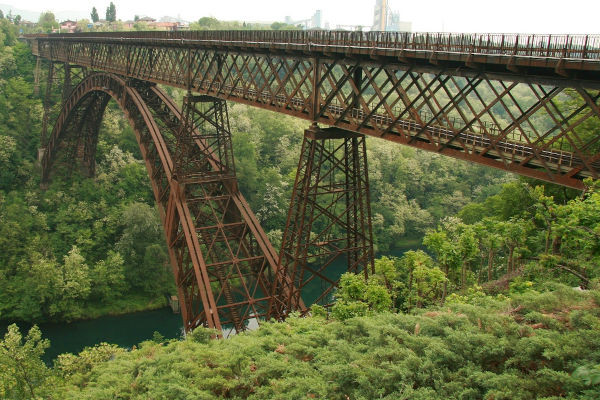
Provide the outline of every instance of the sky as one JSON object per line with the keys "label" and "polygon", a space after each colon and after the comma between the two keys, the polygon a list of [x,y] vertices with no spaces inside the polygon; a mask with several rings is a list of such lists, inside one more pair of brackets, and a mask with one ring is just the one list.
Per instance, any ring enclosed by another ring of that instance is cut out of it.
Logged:
{"label": "sky", "polygon": [[[577,33],[600,34],[600,0],[501,0],[497,1],[481,0],[430,0],[422,1],[390,0],[391,9],[400,12],[401,20],[412,22],[413,31],[425,31],[505,33]],[[297,20],[310,18],[318,8],[322,10],[323,20],[330,23],[332,29],[338,24],[371,26],[375,0],[253,0],[194,0],[149,1],[145,0],[114,0],[117,12],[117,18],[123,20],[133,19],[134,15],[158,18],[168,15],[190,21],[195,21],[204,16],[211,16],[223,20],[235,20],[252,22],[263,21],[282,21],[288,15]],[[34,11],[73,11],[73,19],[88,16],[94,5],[102,19],[110,1],[98,0],[86,1],[60,0],[5,0],[1,3],[13,4],[16,8]]]}

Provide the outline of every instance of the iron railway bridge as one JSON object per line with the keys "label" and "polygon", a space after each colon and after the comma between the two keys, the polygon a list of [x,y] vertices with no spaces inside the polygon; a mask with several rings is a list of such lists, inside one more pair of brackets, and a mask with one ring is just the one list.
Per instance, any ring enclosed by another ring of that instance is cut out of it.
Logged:
{"label": "iron railway bridge", "polygon": [[[100,122],[111,98],[119,105],[133,128],[146,165],[163,224],[185,326],[188,331],[201,325],[216,329],[244,330],[251,319],[282,319],[292,311],[307,311],[301,296],[308,286],[320,281],[322,292],[316,301],[325,302],[337,283],[330,270],[334,259],[345,256],[348,270],[366,275],[373,272],[373,249],[365,136],[371,136],[582,190],[584,178],[598,179],[600,168],[600,37],[585,35],[532,35],[303,31],[205,31],[201,32],[145,32],[33,35],[26,37],[38,59],[35,87],[46,81],[41,156],[44,183],[49,181],[54,168],[77,165],[82,173],[93,177]],[[226,101],[237,102],[305,119],[307,124],[280,254],[274,249],[238,188]],[[187,93],[181,105],[175,103],[157,84],[184,89]],[[52,122],[53,88],[62,87],[62,99],[55,102],[59,116]]]}

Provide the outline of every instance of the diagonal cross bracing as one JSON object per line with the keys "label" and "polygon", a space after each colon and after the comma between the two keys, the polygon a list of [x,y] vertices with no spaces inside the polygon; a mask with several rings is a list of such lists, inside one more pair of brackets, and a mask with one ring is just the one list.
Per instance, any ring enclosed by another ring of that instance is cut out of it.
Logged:
{"label": "diagonal cross bracing", "polygon": [[[221,99],[239,102],[372,136],[576,188],[583,188],[582,178],[598,176],[600,147],[594,126],[600,126],[598,94],[600,87],[600,37],[593,36],[461,34],[428,34],[333,32],[140,32],[29,36],[34,54],[47,59],[182,88]],[[566,118],[578,120],[577,124],[570,124]],[[540,92],[553,94],[550,100]],[[574,117],[569,110],[578,110]]]}

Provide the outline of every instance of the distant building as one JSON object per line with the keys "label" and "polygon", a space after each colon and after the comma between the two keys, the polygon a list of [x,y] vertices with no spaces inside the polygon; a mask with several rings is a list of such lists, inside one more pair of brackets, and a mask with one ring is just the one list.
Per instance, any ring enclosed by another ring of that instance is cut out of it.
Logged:
{"label": "distant building", "polygon": [[374,9],[374,13],[373,24],[371,30],[376,31],[386,31],[387,21],[388,0],[376,0],[375,8]]}
{"label": "distant building", "polygon": [[67,20],[60,23],[60,32],[63,33],[73,33],[76,31],[77,27],[77,22],[75,21]]}
{"label": "distant building", "polygon": [[311,21],[312,25],[311,28],[322,28],[322,14],[321,10],[316,10],[315,14],[312,16]]}
{"label": "distant building", "polygon": [[30,28],[37,26],[37,23],[25,20],[21,20],[19,23],[19,26]]}
{"label": "distant building", "polygon": [[322,10],[316,10],[312,17],[307,19],[299,20],[294,20],[289,16],[284,16],[284,22],[289,25],[301,25],[305,30],[310,29],[323,29]]}
{"label": "distant building", "polygon": [[155,19],[147,16],[145,17],[140,18],[135,22],[144,22],[149,23],[154,22],[157,20]]}
{"label": "distant building", "polygon": [[412,22],[401,21],[399,12],[394,12],[390,10],[389,4],[388,0],[377,0],[374,9],[374,13],[373,24],[371,28],[372,31],[395,31],[408,32],[412,31]]}
{"label": "distant building", "polygon": [[179,30],[180,25],[179,22],[152,22],[147,25],[156,28],[160,30],[171,31],[175,31]]}
{"label": "distant building", "polygon": [[386,31],[407,32],[412,32],[412,22],[404,21],[400,21],[400,14],[397,12],[389,12],[388,17],[387,24],[385,29]]}

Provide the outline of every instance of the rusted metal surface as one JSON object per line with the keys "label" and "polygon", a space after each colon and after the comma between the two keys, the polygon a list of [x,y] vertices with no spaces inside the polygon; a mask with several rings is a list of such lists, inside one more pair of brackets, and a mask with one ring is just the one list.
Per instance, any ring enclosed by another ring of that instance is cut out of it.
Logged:
{"label": "rusted metal surface", "polygon": [[387,32],[329,32],[206,31],[202,32],[120,32],[30,37],[35,52],[43,58],[85,66],[139,79],[173,86],[218,98],[247,104],[431,151],[575,188],[583,188],[582,179],[588,177],[598,178],[600,166],[600,36],[583,35],[410,34]]}
{"label": "rusted metal surface", "polygon": [[[280,268],[274,288],[275,314],[283,317],[292,311],[306,312],[302,298],[309,287],[319,288],[319,295],[309,301],[328,306],[331,302],[332,291],[337,287],[341,273],[345,272],[362,273],[365,277],[374,272],[374,259],[365,139],[364,135],[333,128],[323,130],[314,124],[310,129],[306,130],[282,243],[280,257]],[[346,267],[341,271],[333,268],[334,262],[344,260]]]}
{"label": "rusted metal surface", "polygon": [[[228,326],[240,332],[253,318],[282,319],[292,310],[306,311],[301,293],[317,280],[322,287],[316,302],[326,303],[337,281],[329,267],[336,258],[346,257],[348,270],[368,275],[374,267],[364,134],[571,187],[583,188],[582,179],[600,175],[600,36],[417,34],[370,32],[121,32],[68,35],[38,35],[29,37],[33,53],[50,63],[45,104],[44,131],[49,127],[51,86],[57,78],[55,66],[62,66],[64,87],[62,106],[42,160],[44,182],[63,159],[70,168],[75,158],[86,175],[94,175],[98,129],[106,105],[111,98],[117,101],[132,124],[149,173],[165,232],[186,331],[202,325],[221,330]],[[278,257],[237,186],[225,99],[306,119],[314,123],[305,136],[281,251]],[[182,111],[153,84],[159,83],[188,90]],[[321,130],[315,123],[331,126]],[[87,71],[105,71],[87,76]]]}
{"label": "rusted metal surface", "polygon": [[[46,143],[49,136],[48,132],[55,117],[59,114],[63,103],[69,96],[73,87],[77,85],[87,74],[87,68],[64,62],[47,61],[47,65],[45,81],[45,89],[43,103],[42,132],[41,139],[42,144]],[[36,64],[34,80],[34,91],[39,92],[39,85],[42,72],[42,59],[38,57]],[[55,89],[60,89],[62,93],[62,97],[58,99],[53,98],[52,94]]]}
{"label": "rusted metal surface", "polygon": [[180,303],[184,327],[188,331],[202,325],[219,330],[231,328],[237,331],[242,331],[251,320],[264,318],[271,310],[271,288],[276,268],[276,254],[237,187],[225,101],[212,98],[189,96],[185,102],[183,112],[161,91],[153,84],[137,80],[128,81],[114,74],[96,73],[88,76],[75,88],[65,102],[47,144],[47,150],[42,161],[44,182],[48,180],[52,170],[61,159],[68,160],[71,168],[76,159],[86,175],[93,175],[98,129],[107,103],[112,98],[120,105],[133,128],[150,177],[153,191],[163,224]]}
{"label": "rusted metal surface", "polygon": [[272,52],[279,50],[328,54],[337,53],[392,57],[409,57],[429,60],[433,55],[436,61],[451,61],[495,63],[519,66],[556,67],[558,60],[564,60],[560,67],[589,70],[598,70],[598,64],[583,63],[579,60],[600,61],[600,35],[538,35],[439,33],[318,31],[181,31],[177,32],[103,32],[80,34],[27,35],[28,39],[39,39],[42,43],[46,40],[82,42],[81,41],[120,44],[192,47],[248,49],[267,49]]}

